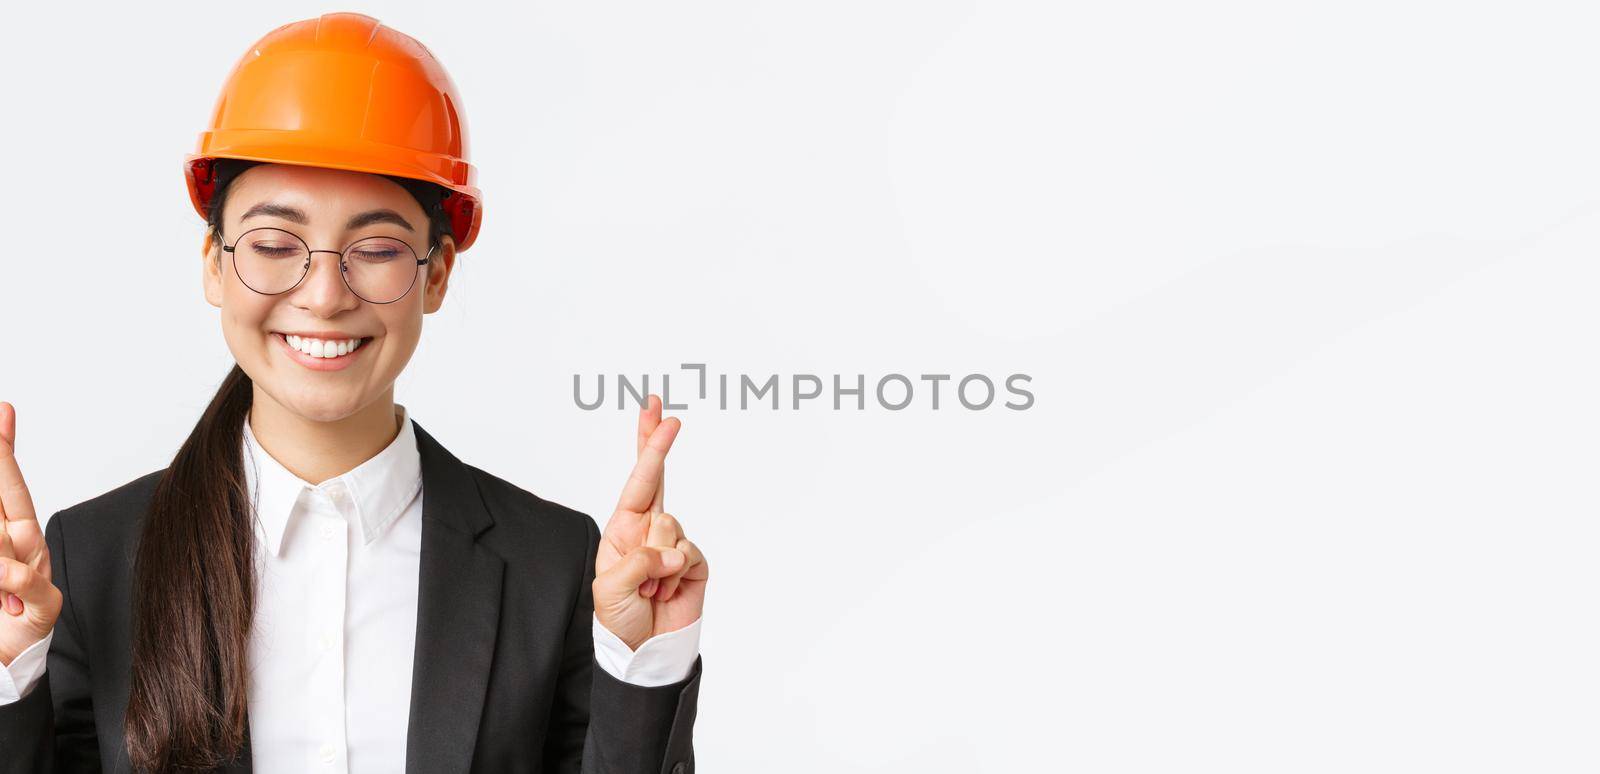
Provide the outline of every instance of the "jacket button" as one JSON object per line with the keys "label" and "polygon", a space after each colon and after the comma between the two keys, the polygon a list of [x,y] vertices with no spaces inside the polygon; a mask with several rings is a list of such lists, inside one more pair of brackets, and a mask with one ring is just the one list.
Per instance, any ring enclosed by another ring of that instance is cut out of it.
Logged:
{"label": "jacket button", "polygon": [[688,770],[686,763],[680,761],[674,765],[671,771],[671,774],[687,774]]}

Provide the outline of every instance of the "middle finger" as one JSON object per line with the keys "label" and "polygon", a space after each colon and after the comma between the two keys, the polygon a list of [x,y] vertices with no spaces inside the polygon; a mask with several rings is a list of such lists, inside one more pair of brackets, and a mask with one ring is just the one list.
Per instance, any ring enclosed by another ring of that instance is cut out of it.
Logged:
{"label": "middle finger", "polygon": [[617,506],[618,510],[641,514],[647,512],[660,486],[664,467],[664,460],[682,423],[674,417],[662,421],[651,434],[639,451],[636,463],[625,484]]}
{"label": "middle finger", "polygon": [[[646,404],[642,408],[639,416],[636,440],[636,458],[643,450],[650,436],[661,421],[661,405],[652,393],[646,396]],[[648,508],[649,513],[660,513],[664,507],[664,468],[661,476],[658,480],[654,497]]]}

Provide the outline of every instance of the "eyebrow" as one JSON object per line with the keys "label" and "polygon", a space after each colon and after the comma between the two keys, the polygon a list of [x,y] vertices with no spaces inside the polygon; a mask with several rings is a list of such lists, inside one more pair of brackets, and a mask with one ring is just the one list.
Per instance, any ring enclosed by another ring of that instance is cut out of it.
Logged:
{"label": "eyebrow", "polygon": [[[388,223],[400,226],[411,232],[415,231],[411,223],[395,211],[386,208],[367,211],[354,216],[345,224],[348,231],[379,223]],[[295,207],[269,202],[262,202],[254,205],[243,214],[241,221],[256,216],[268,216],[281,218],[303,225],[307,224],[309,220],[305,212]]]}

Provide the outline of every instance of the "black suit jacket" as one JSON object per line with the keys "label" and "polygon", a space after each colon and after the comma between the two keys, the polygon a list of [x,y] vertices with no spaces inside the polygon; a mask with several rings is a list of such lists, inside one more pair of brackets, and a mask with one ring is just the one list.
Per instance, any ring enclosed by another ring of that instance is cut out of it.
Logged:
{"label": "black suit jacket", "polygon": [[[407,772],[578,772],[598,774],[686,774],[694,769],[692,741],[701,666],[699,658],[686,680],[664,687],[638,687],[616,680],[594,662],[591,624],[594,563],[600,532],[588,515],[543,499],[459,460],[413,421],[421,459],[423,491],[419,602],[406,753]],[[130,609],[131,562],[146,508],[162,471],[155,472],[53,515],[45,525],[54,581],[66,600],[55,628],[44,677],[26,698],[0,708],[0,773],[131,771],[124,744],[123,721],[130,690]],[[222,771],[251,772],[248,743],[239,760]]]}

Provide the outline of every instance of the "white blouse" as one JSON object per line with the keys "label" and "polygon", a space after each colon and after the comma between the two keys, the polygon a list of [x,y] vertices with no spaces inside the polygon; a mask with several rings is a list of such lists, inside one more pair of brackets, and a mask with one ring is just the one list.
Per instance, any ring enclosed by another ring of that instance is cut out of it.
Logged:
{"label": "white blouse", "polygon": [[[256,507],[258,589],[250,648],[249,716],[253,766],[260,771],[388,772],[404,770],[416,626],[422,526],[421,467],[412,422],[404,406],[396,404],[402,428],[386,449],[346,473],[315,485],[296,477],[259,446],[247,420],[244,424],[245,471],[250,495]],[[618,679],[644,686],[666,685],[686,678],[698,654],[700,619],[682,629],[648,639],[636,652],[594,619],[593,630],[597,664]],[[42,679],[52,632],[0,670],[0,706],[22,699]]]}

